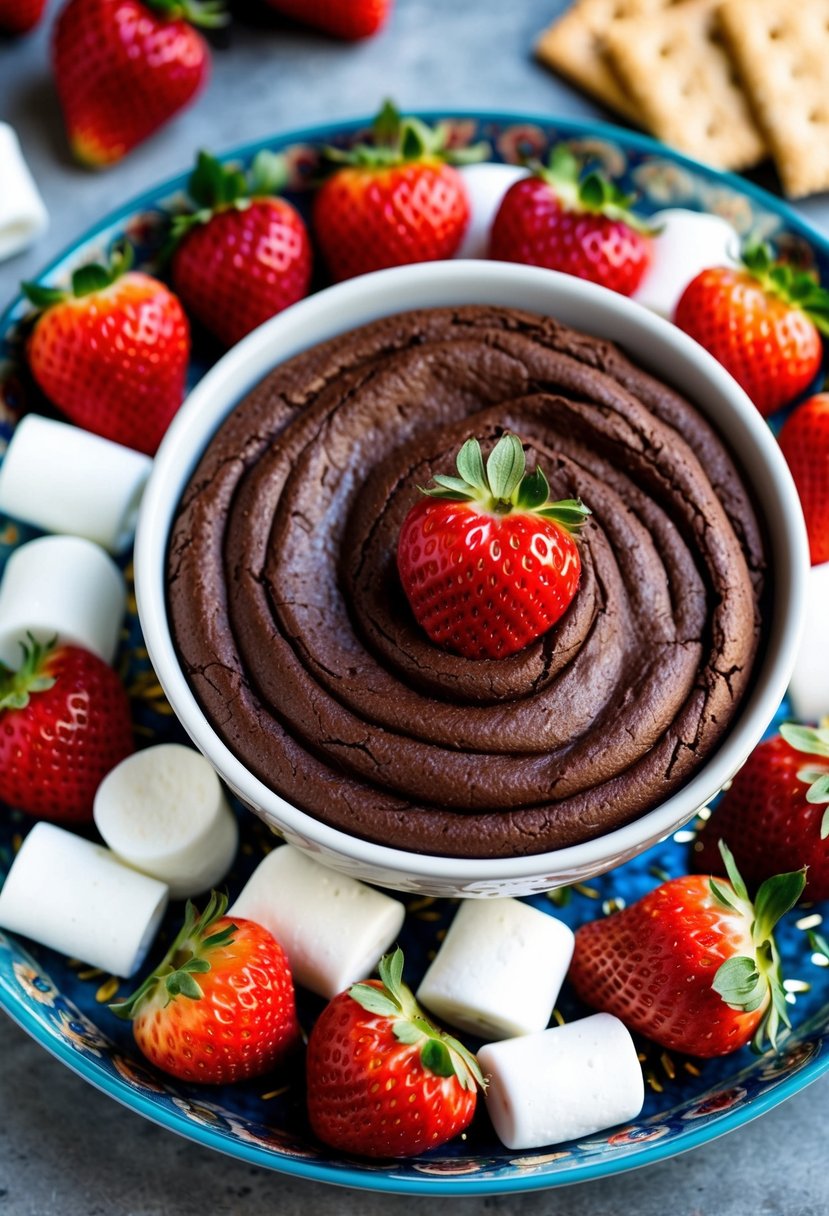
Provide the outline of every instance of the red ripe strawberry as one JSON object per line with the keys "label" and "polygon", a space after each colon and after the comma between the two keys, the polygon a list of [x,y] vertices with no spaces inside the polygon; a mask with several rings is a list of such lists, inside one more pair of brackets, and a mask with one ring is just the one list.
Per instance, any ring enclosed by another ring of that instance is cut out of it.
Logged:
{"label": "red ripe strawberry", "polygon": [[744,251],[742,269],[715,267],[703,271],[687,285],[675,309],[674,323],[701,344],[725,367],[747,393],[763,416],[769,415],[809,387],[819,370],[822,357],[820,332],[829,333],[829,294],[807,273],[773,259],[767,245],[751,245]]}
{"label": "red ripe strawberry", "polygon": [[106,774],[134,750],[129,701],[116,672],[94,654],[76,646],[41,645],[30,637],[30,644],[23,647],[23,666],[16,672],[0,665],[0,800],[36,816],[67,824],[91,822],[94,794]]}
{"label": "red ripe strawberry", "polygon": [[802,504],[810,545],[811,561],[813,565],[829,561],[829,393],[819,393],[798,406],[786,421],[779,435],[780,446],[791,470]]}
{"label": "red ripe strawberry", "polygon": [[829,749],[829,730],[782,724],[780,734],[762,742],[749,757],[698,836],[695,867],[714,874],[723,872],[716,841],[724,839],[750,887],[754,888],[776,870],[807,866],[807,896],[814,900],[829,898]]}
{"label": "red ripe strawberry", "polygon": [[201,915],[188,900],[184,925],[158,969],[127,1000],[108,1007],[121,1019],[132,1021],[135,1040],[142,1053],[158,1068],[184,1081],[223,1084],[258,1076],[272,1069],[300,1040],[293,983],[285,952],[269,931],[253,921],[226,917],[227,897],[214,892]]}
{"label": "red ripe strawberry", "polygon": [[475,1111],[478,1087],[485,1088],[477,1060],[458,1041],[435,1027],[425,1016],[408,987],[402,983],[403,956],[399,949],[379,963],[380,980],[357,984],[331,1001],[315,1024],[307,1046],[307,1100],[311,1126],[320,1140],[340,1151],[372,1157],[409,1157],[444,1143],[467,1128]]}
{"label": "red ripe strawberry", "polygon": [[574,534],[591,512],[577,499],[550,502],[548,481],[541,467],[525,475],[525,455],[519,438],[507,432],[498,442],[484,465],[478,440],[468,439],[456,458],[459,477],[435,475],[436,488],[421,490],[427,497],[415,504],[404,521],[398,542],[397,563],[402,584],[417,621],[435,643],[472,659],[504,657],[519,650],[549,629],[565,613],[577,590],[582,565]]}
{"label": "red ripe strawberry", "polygon": [[145,274],[129,270],[132,250],[127,246],[127,253],[113,260],[111,267],[88,265],[74,272],[70,293],[32,283],[23,284],[24,292],[41,311],[28,341],[28,356],[32,375],[46,394],[73,422],[97,434],[152,455],[183,399],[190,348],[189,325],[178,300],[161,282]]}
{"label": "red ripe strawberry", "polygon": [[402,118],[391,103],[387,102],[374,122],[372,146],[359,145],[348,152],[328,149],[328,157],[343,166],[324,182],[314,200],[313,221],[316,238],[333,277],[338,281],[383,268],[452,257],[461,244],[469,219],[469,204],[462,177],[447,160],[458,162],[480,159],[483,153],[480,147],[451,152],[445,147],[449,132],[441,125],[432,130],[415,117]]}
{"label": "red ripe strawberry", "polygon": [[217,26],[226,22],[218,0],[107,0],[69,0],[56,22],[53,50],[53,62],[56,84],[72,150],[80,161],[96,168],[114,163],[152,134],[195,98],[209,78],[210,61],[208,44],[192,25]]}
{"label": "red ripe strawberry", "polygon": [[28,32],[39,23],[44,9],[46,0],[0,0],[0,32],[11,34],[20,34]]}
{"label": "red ripe strawberry", "polygon": [[592,1007],[619,1017],[629,1027],[669,1049],[702,1057],[725,1056],[752,1041],[759,1049],[767,1036],[774,1047],[780,1022],[789,1023],[778,956],[772,933],[775,924],[796,902],[804,888],[804,871],[777,875],[762,885],[753,904],[729,851],[722,846],[728,881],[697,875],[669,880],[626,909],[578,928],[569,976],[579,997]]}
{"label": "red ripe strawberry", "polygon": [[270,7],[282,14],[333,36],[347,40],[357,40],[371,36],[379,31],[385,23],[392,6],[392,0],[268,0]]}
{"label": "red ripe strawberry", "polygon": [[514,183],[505,195],[495,216],[490,236],[489,258],[544,267],[587,279],[625,295],[631,295],[639,285],[652,258],[651,228],[631,211],[633,197],[625,195],[597,171],[580,178],[581,168],[575,156],[561,144],[551,152],[548,168],[536,164],[531,175]]}
{"label": "red ripe strawberry", "polygon": [[304,223],[290,202],[275,196],[287,178],[284,160],[267,151],[258,154],[248,177],[241,171],[223,167],[217,160],[202,151],[187,189],[199,209],[194,214],[177,216],[172,226],[176,247],[171,266],[173,284],[188,310],[227,345],[235,344],[250,331],[307,294],[312,268],[311,246]]}

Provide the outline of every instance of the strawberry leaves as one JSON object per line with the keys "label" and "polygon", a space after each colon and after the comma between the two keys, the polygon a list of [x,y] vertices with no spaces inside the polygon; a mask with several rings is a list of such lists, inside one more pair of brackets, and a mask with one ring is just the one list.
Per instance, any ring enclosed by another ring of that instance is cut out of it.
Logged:
{"label": "strawberry leaves", "polygon": [[422,1067],[435,1075],[446,1078],[456,1076],[464,1089],[473,1090],[478,1086],[485,1089],[485,1082],[476,1059],[458,1040],[437,1028],[424,1014],[411,991],[402,981],[404,958],[399,946],[393,953],[382,958],[378,967],[382,987],[368,983],[356,983],[348,991],[349,996],[368,1012],[390,1019],[392,1023],[392,1033],[399,1042],[420,1047],[419,1054]]}
{"label": "strawberry leaves", "polygon": [[[780,734],[788,744],[796,750],[805,752],[810,755],[829,759],[829,729],[808,727],[785,722],[780,728]],[[829,765],[812,765],[803,766],[797,773],[797,778],[808,786],[805,797],[808,804],[814,805],[829,804]],[[820,834],[822,839],[826,839],[829,834],[829,806],[821,822]]]}
{"label": "strawberry leaves", "polygon": [[160,966],[144,980],[132,995],[125,1000],[110,1005],[109,1009],[122,1020],[134,1020],[148,1000],[161,995],[163,1007],[179,996],[195,1001],[204,998],[203,989],[194,977],[211,971],[210,952],[232,946],[237,928],[235,924],[227,925],[218,930],[214,930],[215,923],[225,915],[229,901],[225,894],[213,891],[203,913],[199,913],[191,901],[187,902],[184,923]]}
{"label": "strawberry leaves", "polygon": [[506,515],[515,510],[526,513],[534,513],[552,520],[571,532],[576,532],[583,526],[591,512],[578,498],[551,502],[549,498],[550,486],[540,465],[530,473],[526,473],[526,459],[522,443],[516,435],[506,431],[494,446],[484,466],[480,445],[474,437],[466,440],[455,459],[459,477],[441,474],[433,475],[433,487],[417,487],[427,496],[443,500],[478,502],[484,510],[500,515]]}
{"label": "strawberry leaves", "polygon": [[732,853],[722,840],[719,846],[730,884],[730,888],[713,878],[709,880],[711,891],[719,901],[738,914],[753,913],[751,935],[756,957],[735,956],[722,963],[715,974],[712,987],[729,1007],[748,1013],[754,1012],[768,1002],[768,1008],[754,1035],[751,1046],[760,1052],[767,1038],[774,1050],[781,1023],[790,1026],[779,956],[773,936],[775,925],[797,902],[805,889],[806,869],[769,877],[759,888],[752,906],[746,885],[739,872]]}
{"label": "strawberry leaves", "polygon": [[51,288],[33,281],[23,281],[20,287],[28,299],[39,311],[43,311],[70,298],[78,299],[104,290],[112,285],[121,277],[133,268],[134,260],[134,251],[132,245],[126,240],[115,246],[107,263],[102,264],[92,263],[78,268],[72,273],[70,290]]}
{"label": "strawberry leaves", "polygon": [[187,191],[197,209],[192,212],[176,215],[171,223],[170,240],[165,248],[165,256],[170,256],[182,239],[194,226],[207,223],[216,212],[232,207],[242,211],[248,207],[253,199],[276,196],[287,187],[289,174],[285,158],[264,148],[256,156],[247,172],[234,164],[224,164],[205,150],[199,150],[195,167],[188,181]]}
{"label": "strawberry leaves", "polygon": [[531,161],[528,166],[533,174],[548,184],[567,209],[603,216],[609,219],[623,222],[636,231],[646,235],[653,235],[658,231],[655,226],[633,212],[632,207],[636,200],[636,194],[626,194],[613,182],[596,169],[583,174],[584,162],[579,160],[565,144],[558,144],[552,150],[546,167],[538,161]]}
{"label": "strawberry leaves", "polygon": [[451,136],[450,124],[443,122],[431,127],[416,116],[403,117],[390,99],[386,99],[372,125],[371,144],[361,143],[347,150],[331,147],[324,149],[327,160],[335,164],[377,168],[391,167],[424,161],[439,161],[455,165],[475,163],[484,160],[491,150],[486,142],[463,148],[451,148],[449,144]]}
{"label": "strawberry leaves", "polygon": [[824,335],[829,335],[829,291],[822,287],[815,274],[781,260],[775,260],[771,248],[766,242],[755,241],[747,244],[742,252],[742,261],[745,268],[761,285],[766,292],[798,308],[806,314]]}
{"label": "strawberry leaves", "polygon": [[33,635],[28,633],[29,644],[20,643],[23,654],[21,666],[16,672],[0,664],[0,712],[7,710],[23,710],[29,703],[31,694],[47,691],[55,685],[55,679],[44,671],[45,663],[54,649],[57,641],[55,636],[45,645],[38,642]]}

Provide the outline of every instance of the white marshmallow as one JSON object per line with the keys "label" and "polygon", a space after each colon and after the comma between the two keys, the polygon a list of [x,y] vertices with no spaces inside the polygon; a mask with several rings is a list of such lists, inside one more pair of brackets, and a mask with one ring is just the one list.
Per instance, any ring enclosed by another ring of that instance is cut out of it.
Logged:
{"label": "white marshmallow", "polygon": [[0,261],[20,252],[36,241],[48,228],[49,218],[45,205],[26,163],[15,131],[6,123],[0,121]]}
{"label": "white marshmallow", "polygon": [[114,553],[121,553],[132,543],[141,496],[153,464],[148,456],[66,423],[30,414],[18,423],[0,467],[0,511],[49,532],[83,537]]}
{"label": "white marshmallow", "polygon": [[496,1133],[504,1145],[511,1150],[528,1149],[577,1139],[637,1117],[644,1103],[644,1082],[634,1043],[624,1024],[612,1015],[601,1013],[536,1034],[510,1039],[482,1047],[477,1056],[484,1075],[490,1077],[485,1102]]}
{"label": "white marshmallow", "polygon": [[75,957],[114,975],[128,978],[140,968],[166,910],[169,895],[166,885],[127,868],[107,849],[48,823],[40,822],[30,831],[16,857],[0,891],[0,927],[18,933],[66,955]]}
{"label": "white marshmallow", "polygon": [[811,567],[807,580],[805,625],[789,689],[789,696],[794,713],[799,718],[809,721],[817,721],[829,713],[829,562]]}
{"label": "white marshmallow", "polygon": [[723,217],[679,208],[662,210],[651,217],[654,225],[661,226],[662,230],[653,240],[653,255],[652,262],[633,298],[653,311],[670,320],[685,288],[701,271],[714,266],[735,266],[739,264],[739,239],[734,228]]}
{"label": "white marshmallow", "polygon": [[480,1038],[499,1039],[541,1031],[546,1027],[575,949],[573,932],[562,922],[532,906],[510,898],[463,901],[439,951],[418,988],[417,998],[441,1020]]}
{"label": "white marshmallow", "polygon": [[467,192],[470,208],[470,221],[462,243],[454,257],[461,258],[486,258],[488,254],[490,232],[495,215],[507,190],[518,180],[528,176],[528,170],[524,166],[490,163],[482,163],[461,166],[459,170]]}
{"label": "white marshmallow", "polygon": [[19,667],[22,653],[20,643],[26,641],[28,632],[44,645],[57,635],[59,643],[76,645],[91,651],[108,663],[113,661],[126,605],[126,589],[121,571],[99,545],[78,537],[56,536],[35,539],[14,550],[8,560],[0,588],[0,661],[13,668]]}
{"label": "white marshmallow", "polygon": [[95,795],[93,812],[96,826],[109,848],[125,863],[168,884],[172,898],[187,898],[211,889],[223,879],[232,864],[238,842],[238,827],[214,769],[200,753],[189,747],[173,743],[146,748],[126,758],[105,777]]}
{"label": "white marshmallow", "polygon": [[287,844],[274,850],[262,861],[227,914],[250,919],[266,927],[285,949],[295,981],[329,1000],[355,982],[368,977],[383,954],[396,939],[404,921],[404,904],[369,886],[323,866],[299,850]]}

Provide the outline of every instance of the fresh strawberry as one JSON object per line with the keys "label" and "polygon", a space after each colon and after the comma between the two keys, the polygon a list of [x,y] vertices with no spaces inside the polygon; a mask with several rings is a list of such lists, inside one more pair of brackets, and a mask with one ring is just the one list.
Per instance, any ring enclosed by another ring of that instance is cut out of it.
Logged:
{"label": "fresh strawberry", "polygon": [[384,26],[392,7],[392,0],[268,0],[269,6],[281,14],[343,40],[357,40],[372,36]]}
{"label": "fresh strawberry", "polygon": [[209,47],[193,25],[213,27],[226,22],[219,0],[68,0],[56,23],[53,47],[53,65],[57,89],[72,150],[80,161],[96,168],[114,163],[152,134],[195,98],[208,80],[210,69]]}
{"label": "fresh strawberry", "polygon": [[0,33],[19,34],[28,32],[38,24],[42,16],[46,0],[0,0]]}
{"label": "fresh strawberry", "polygon": [[28,359],[33,376],[48,397],[75,423],[97,434],[152,455],[183,399],[190,348],[189,324],[178,300],[161,282],[145,274],[130,270],[131,248],[116,256],[109,267],[89,264],[73,273],[71,291],[47,288],[35,283],[23,283],[24,292],[40,311],[28,341]]}
{"label": "fresh strawberry", "polygon": [[41,645],[32,637],[23,648],[23,663],[17,672],[0,665],[0,800],[38,817],[70,824],[91,821],[94,795],[106,774],[134,750],[129,700],[115,671],[94,654],[76,646]]}
{"label": "fresh strawberry", "polygon": [[425,1016],[408,987],[402,982],[403,956],[399,948],[379,962],[380,979],[357,984],[333,999],[315,1024],[307,1046],[307,1100],[311,1126],[319,1139],[337,1150],[372,1157],[408,1157],[443,1144],[469,1126],[476,1107],[478,1087],[485,1088],[477,1060],[457,1040],[436,1028]]}
{"label": "fresh strawberry", "polygon": [[359,145],[348,152],[328,148],[328,158],[341,165],[320,187],[313,205],[313,222],[316,238],[334,279],[340,280],[387,267],[451,257],[461,244],[469,219],[469,203],[461,176],[448,160],[460,163],[478,159],[484,154],[480,147],[451,151],[446,146],[449,130],[440,124],[432,130],[415,117],[402,118],[392,104],[387,101],[374,123],[372,145]]}
{"label": "fresh strawberry", "polygon": [[198,209],[193,213],[176,216],[171,233],[176,246],[171,268],[173,285],[188,310],[228,346],[235,343],[260,324],[307,294],[312,264],[311,245],[302,219],[288,201],[275,196],[287,179],[284,160],[267,151],[258,154],[248,175],[237,169],[223,167],[217,160],[202,151],[187,188]]}
{"label": "fresh strawberry", "polygon": [[744,249],[741,269],[714,267],[703,271],[688,284],[676,306],[674,322],[710,352],[741,385],[763,416],[769,415],[808,388],[819,371],[822,355],[820,332],[829,334],[829,294],[810,274],[781,261],[775,261],[767,244],[755,244]]}
{"label": "fresh strawberry", "polygon": [[524,449],[517,436],[507,433],[496,443],[485,466],[477,439],[467,439],[456,459],[459,477],[435,475],[436,487],[420,491],[427,496],[416,503],[405,519],[398,540],[397,563],[402,585],[417,621],[435,643],[473,659],[504,657],[521,649],[548,630],[565,612],[577,591],[582,563],[574,535],[590,513],[579,499],[550,501],[548,480],[540,467],[526,474]]}
{"label": "fresh strawberry", "polygon": [[578,928],[569,976],[579,997],[592,1007],[618,1016],[627,1026],[667,1048],[700,1057],[714,1057],[731,1053],[752,1041],[759,1050],[766,1038],[775,1046],[780,1023],[789,1024],[778,954],[771,931],[781,917],[793,906],[804,889],[804,870],[770,877],[760,888],[753,905],[730,852],[722,846],[728,881],[697,875],[669,880],[631,906]]}
{"label": "fresh strawberry", "polygon": [[278,1063],[300,1041],[293,982],[285,952],[268,930],[253,921],[226,917],[227,897],[214,892],[201,915],[188,900],[184,924],[160,966],[139,987],[129,999],[109,1006],[118,1017],[132,1022],[135,1041],[145,1057],[162,1070],[185,1081],[223,1084],[261,1075]]}
{"label": "fresh strawberry", "polygon": [[812,565],[829,561],[829,393],[821,392],[799,405],[787,419],[779,435],[779,442],[792,474],[801,500],[809,538]]}
{"label": "fresh strawberry", "polygon": [[532,174],[514,183],[505,195],[496,214],[490,236],[489,258],[544,267],[587,279],[627,296],[635,292],[652,258],[651,228],[630,209],[634,200],[596,170],[582,177],[580,162],[567,148],[560,144],[552,150],[548,167],[534,165]]}
{"label": "fresh strawberry", "polygon": [[780,734],[762,742],[749,757],[697,837],[694,868],[715,874],[723,872],[717,840],[725,840],[749,886],[753,889],[778,869],[793,869],[807,865],[806,895],[815,901],[829,897],[829,749],[829,730],[783,723]]}

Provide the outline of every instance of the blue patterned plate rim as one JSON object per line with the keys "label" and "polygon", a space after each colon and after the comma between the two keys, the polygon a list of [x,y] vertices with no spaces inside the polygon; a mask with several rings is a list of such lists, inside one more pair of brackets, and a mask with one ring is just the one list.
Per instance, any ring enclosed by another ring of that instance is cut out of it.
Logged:
{"label": "blue patterned plate rim", "polygon": [[[50,1036],[21,1000],[15,1001],[0,984],[0,1007],[32,1038],[84,1080],[147,1119],[194,1142],[251,1164],[307,1179],[380,1192],[443,1195],[481,1195],[540,1190],[613,1175],[662,1161],[711,1141],[759,1117],[821,1077],[829,1068],[829,1051],[819,1049],[811,1059],[766,1090],[683,1133],[678,1139],[642,1141],[630,1157],[587,1160],[564,1172],[515,1173],[507,1177],[464,1175],[455,1178],[426,1175],[409,1178],[300,1159],[239,1139],[231,1142],[205,1125],[151,1101],[62,1040]],[[731,173],[714,170],[648,137],[610,124],[519,110],[460,110],[449,106],[415,110],[425,120],[444,118],[499,126],[526,125],[554,128],[564,138],[609,141],[628,151],[664,160],[710,182],[724,186],[782,220],[788,228],[829,259],[829,240],[785,203],[766,190]],[[45,278],[83,246],[126,219],[185,188],[189,175],[188,170],[125,202],[85,232],[50,261],[36,277]],[[220,154],[222,158],[251,158],[260,148],[324,143],[348,136],[370,124],[370,116],[291,129],[237,145]],[[0,316],[0,340],[4,336],[22,299],[18,294]]]}

